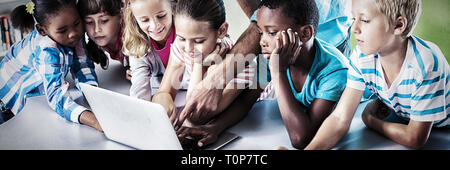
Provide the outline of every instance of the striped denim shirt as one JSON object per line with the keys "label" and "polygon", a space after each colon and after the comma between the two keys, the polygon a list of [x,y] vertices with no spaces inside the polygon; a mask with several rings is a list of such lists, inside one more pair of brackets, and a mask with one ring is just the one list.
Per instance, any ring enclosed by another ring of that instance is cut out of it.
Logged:
{"label": "striped denim shirt", "polygon": [[11,109],[14,114],[18,114],[23,109],[27,97],[46,95],[50,106],[59,115],[69,121],[79,123],[78,119],[81,113],[88,109],[75,103],[69,92],[69,84],[65,79],[70,70],[77,87],[79,89],[78,83],[81,82],[97,86],[98,85],[93,63],[87,56],[85,52],[85,43],[81,39],[75,50],[59,45],[49,37],[42,35],[35,29],[24,39],[14,44],[0,63],[0,99],[5,102],[7,107]]}

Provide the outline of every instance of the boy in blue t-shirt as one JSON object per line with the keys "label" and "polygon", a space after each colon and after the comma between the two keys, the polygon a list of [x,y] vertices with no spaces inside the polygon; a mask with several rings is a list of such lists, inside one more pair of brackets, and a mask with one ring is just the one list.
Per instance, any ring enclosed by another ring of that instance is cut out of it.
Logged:
{"label": "boy in blue t-shirt", "polygon": [[[362,115],[362,119],[366,126],[403,145],[416,149],[422,147],[426,142],[431,131],[432,127],[449,127],[450,123],[449,114],[449,91],[450,67],[440,49],[434,44],[411,35],[420,15],[421,7],[421,0],[353,0],[352,11],[355,20],[352,29],[358,44],[350,59],[347,86],[335,110],[326,120],[307,149],[330,149],[346,134],[365,88],[367,87],[379,98],[367,105]],[[392,122],[393,119],[401,119],[408,123]]]}
{"label": "boy in blue t-shirt", "polygon": [[[272,80],[268,88],[272,87],[276,94],[281,115],[293,146],[300,149],[307,145],[323,121],[331,112],[345,87],[347,75],[347,68],[345,64],[349,61],[335,48],[315,38],[317,32],[319,19],[318,9],[314,0],[287,0],[283,1],[273,0],[263,0],[259,6],[258,19],[258,26],[261,33],[260,45],[262,49],[262,54],[269,62],[270,76]],[[247,109],[255,103],[256,99],[263,89],[246,89],[226,111],[221,118],[217,118],[215,122],[193,129],[183,129],[180,136],[201,136],[204,145],[214,141],[204,139],[215,139],[224,129],[243,117],[248,111]]]}

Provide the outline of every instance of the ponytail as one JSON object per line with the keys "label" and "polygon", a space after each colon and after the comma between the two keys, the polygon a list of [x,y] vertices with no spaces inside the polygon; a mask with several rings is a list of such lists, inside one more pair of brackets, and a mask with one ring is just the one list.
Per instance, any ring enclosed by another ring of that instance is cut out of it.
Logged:
{"label": "ponytail", "polygon": [[94,62],[101,65],[102,68],[106,70],[108,66],[108,59],[106,55],[103,50],[101,50],[93,40],[89,39],[89,41],[86,46],[88,53],[88,57]]}
{"label": "ponytail", "polygon": [[27,12],[26,10],[26,6],[24,5],[20,5],[13,10],[11,14],[11,18],[12,26],[15,28],[17,28],[23,32],[29,32],[33,30],[34,28],[35,23],[34,20],[33,15]]}

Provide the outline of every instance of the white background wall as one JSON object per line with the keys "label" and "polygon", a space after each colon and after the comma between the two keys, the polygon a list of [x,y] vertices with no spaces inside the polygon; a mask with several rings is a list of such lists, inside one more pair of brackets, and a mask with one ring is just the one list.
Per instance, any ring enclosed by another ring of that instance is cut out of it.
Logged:
{"label": "white background wall", "polygon": [[237,2],[237,0],[223,0],[225,5],[226,11],[226,19],[229,25],[229,29],[228,32],[233,40],[233,41],[237,42],[236,41],[242,33],[248,26],[250,22],[248,18],[242,10]]}
{"label": "white background wall", "polygon": [[0,14],[9,13],[17,6],[22,5],[20,4],[25,4],[29,2],[29,0],[0,0]]}

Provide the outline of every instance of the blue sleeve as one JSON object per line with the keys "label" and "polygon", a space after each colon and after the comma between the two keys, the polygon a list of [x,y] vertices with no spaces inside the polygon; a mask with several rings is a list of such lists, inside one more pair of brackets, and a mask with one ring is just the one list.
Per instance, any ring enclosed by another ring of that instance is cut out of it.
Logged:
{"label": "blue sleeve", "polygon": [[49,104],[52,109],[59,115],[67,120],[72,122],[79,123],[78,117],[83,111],[88,109],[75,103],[71,97],[68,91],[69,87],[69,83],[65,81],[65,76],[63,70],[64,67],[61,63],[62,58],[60,58],[60,52],[58,49],[50,47],[44,47],[40,53],[37,59],[36,66],[38,71],[42,78],[46,96]]}
{"label": "blue sleeve", "polygon": [[98,80],[97,76],[95,72],[95,66],[93,62],[87,56],[87,54],[84,41],[80,41],[79,45],[76,47],[76,51],[73,59],[73,63],[71,68],[71,72],[74,77],[74,79],[76,83],[77,88],[80,89],[78,85],[78,83],[86,83],[91,85],[98,86]]}

